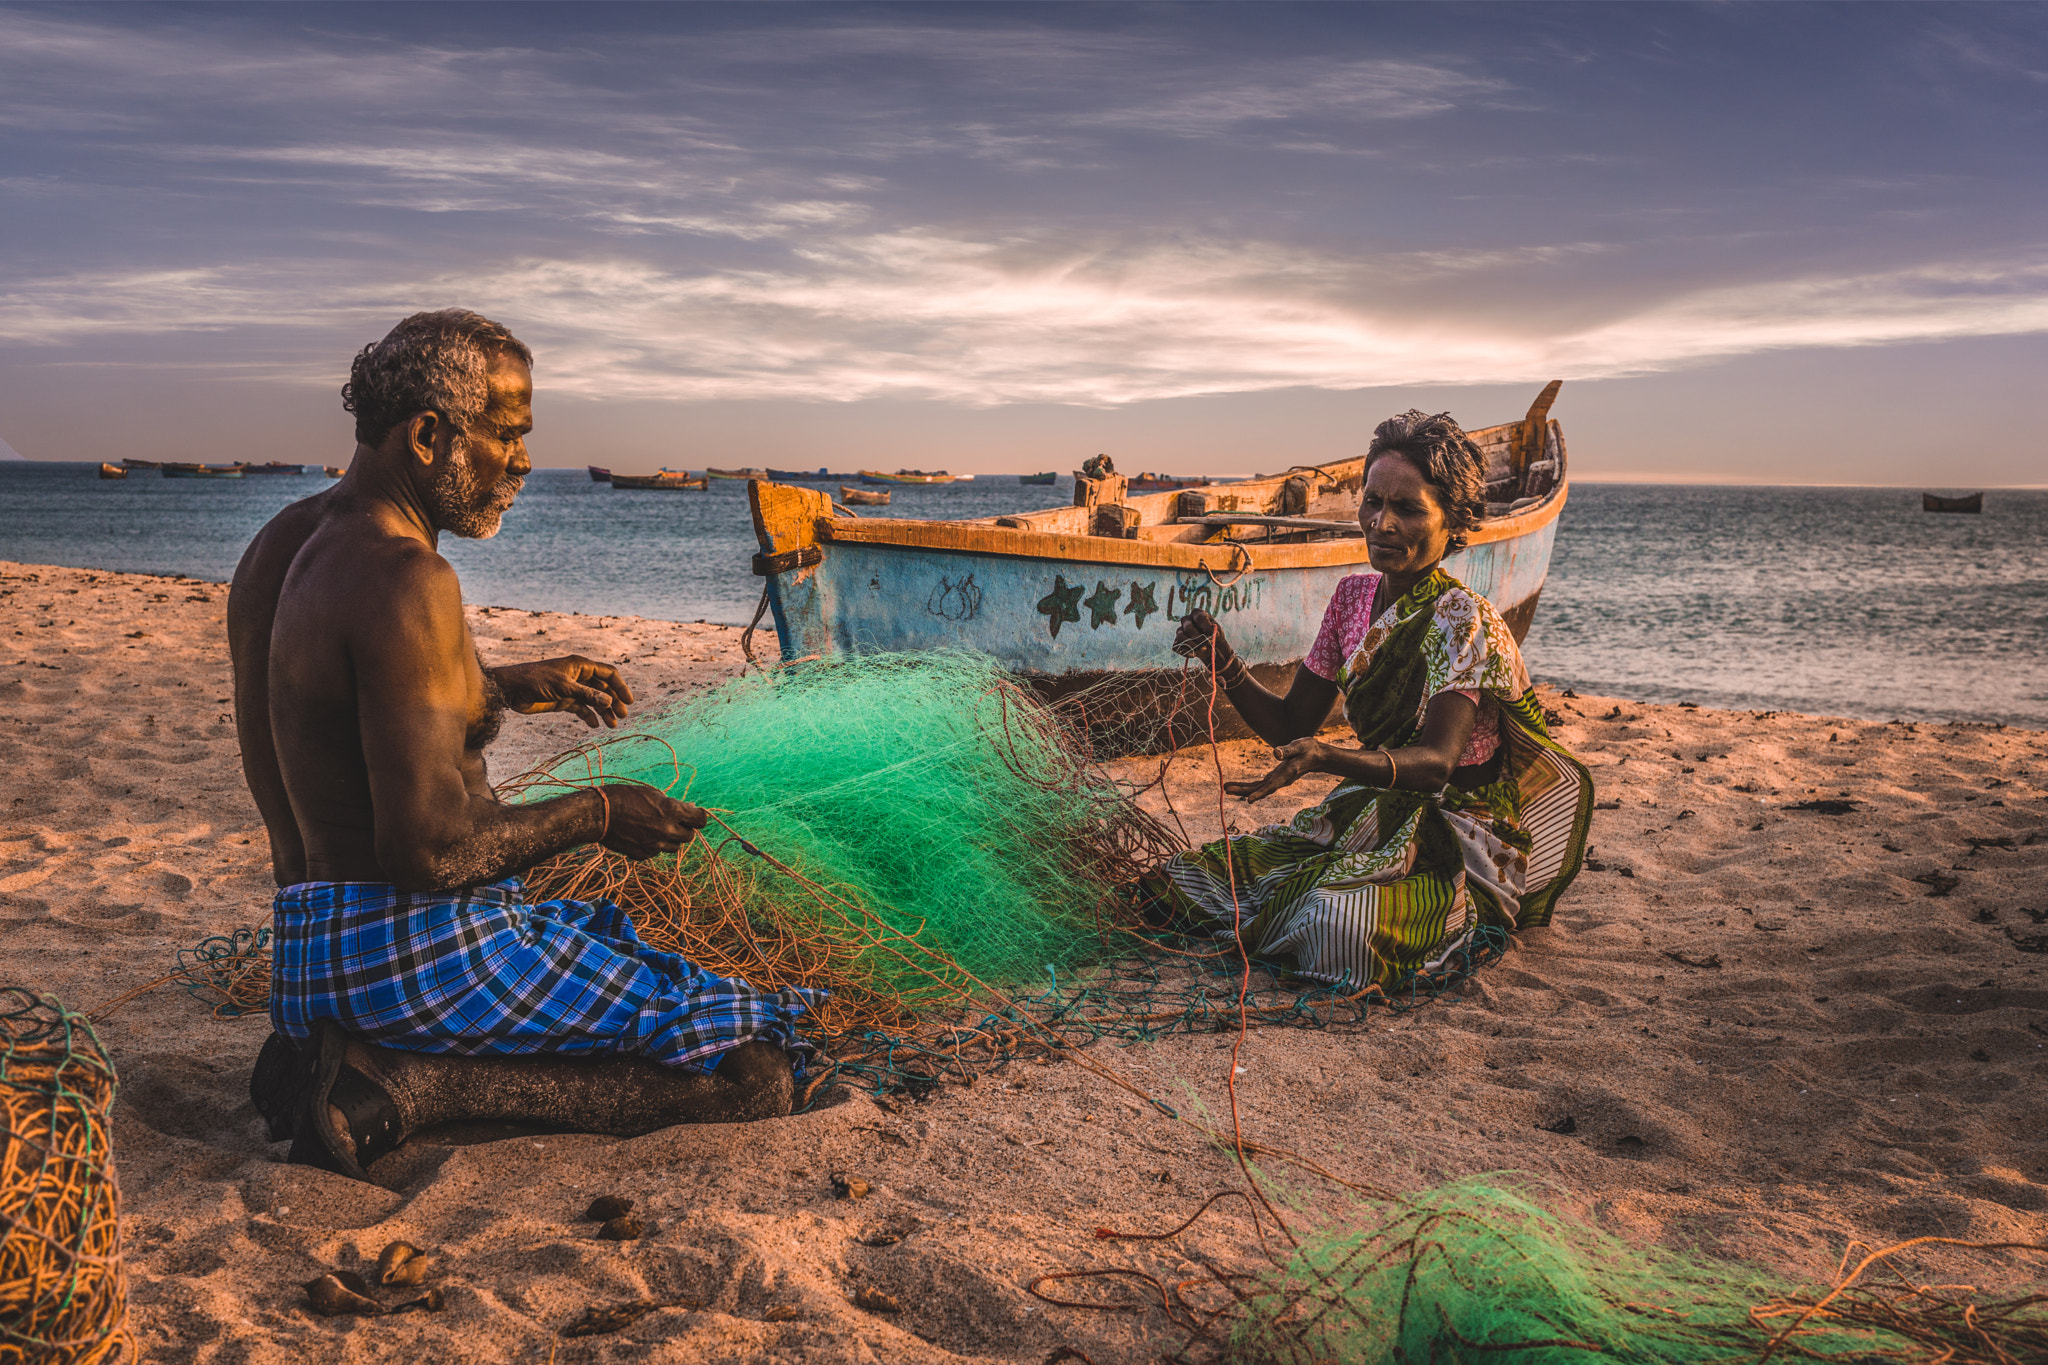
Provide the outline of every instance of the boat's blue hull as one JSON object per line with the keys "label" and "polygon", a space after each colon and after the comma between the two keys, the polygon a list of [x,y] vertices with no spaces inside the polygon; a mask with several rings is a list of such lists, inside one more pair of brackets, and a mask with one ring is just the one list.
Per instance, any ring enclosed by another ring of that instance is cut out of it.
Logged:
{"label": "boat's blue hull", "polygon": [[[769,577],[768,595],[785,660],[838,652],[861,653],[955,647],[989,653],[1016,671],[1048,677],[1176,668],[1170,645],[1176,625],[1191,609],[1203,609],[1220,620],[1239,655],[1249,663],[1291,666],[1305,656],[1339,579],[1370,568],[1365,562],[1228,573],[1226,554],[1216,554],[1217,571],[1016,556],[874,544],[834,543],[817,565]],[[1546,576],[1557,523],[1552,521],[1520,538],[1477,545],[1446,560],[1445,570],[1484,595],[1524,631]]]}

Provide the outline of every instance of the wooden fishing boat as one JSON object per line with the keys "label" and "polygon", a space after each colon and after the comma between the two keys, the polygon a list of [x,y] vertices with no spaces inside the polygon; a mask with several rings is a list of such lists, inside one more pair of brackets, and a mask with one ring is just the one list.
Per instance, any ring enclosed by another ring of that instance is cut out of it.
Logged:
{"label": "wooden fishing boat", "polygon": [[821,467],[818,471],[787,471],[771,469],[766,472],[770,481],[788,483],[810,483],[843,484],[854,480],[859,476],[848,473],[833,473]]}
{"label": "wooden fishing boat", "polygon": [[124,466],[101,462],[98,467],[98,478],[105,480],[125,480],[128,476],[128,471]]}
{"label": "wooden fishing boat", "polygon": [[1020,485],[1050,486],[1056,484],[1058,476],[1056,472],[1045,472],[1018,476],[1018,481]]}
{"label": "wooden fishing boat", "polygon": [[161,465],[161,473],[163,478],[189,478],[238,479],[244,476],[247,467],[239,464],[219,466],[191,463],[167,462]]}
{"label": "wooden fishing boat", "polygon": [[607,483],[611,481],[613,475],[609,469],[595,466],[586,466],[590,478],[593,482],[602,483]]}
{"label": "wooden fishing boat", "polygon": [[1978,492],[1956,496],[1945,496],[1922,492],[1923,510],[1927,512],[1980,514],[1982,510],[1983,492]]}
{"label": "wooden fishing boat", "polygon": [[664,469],[652,475],[636,476],[614,474],[608,479],[614,489],[633,490],[686,491],[706,491],[709,485],[708,477],[691,477],[686,471]]}
{"label": "wooden fishing boat", "polygon": [[868,489],[841,485],[839,489],[839,501],[846,505],[890,505],[892,495],[889,491]]}
{"label": "wooden fishing boat", "polygon": [[[1195,705],[1170,644],[1177,622],[1194,608],[1216,615],[1260,681],[1283,691],[1309,647],[1339,579],[1369,568],[1368,548],[1355,518],[1365,469],[1362,456],[1243,482],[1132,496],[1121,476],[1078,477],[1072,507],[970,521],[836,517],[824,492],[758,481],[748,489],[761,553],[754,559],[787,661],[834,653],[970,648],[995,656],[1050,698],[1115,681],[1120,729],[1132,753],[1204,733]],[[1518,639],[1526,634],[1538,604],[1568,487],[1562,427],[1547,416],[1561,384],[1553,381],[1521,419],[1471,432],[1487,458],[1488,518],[1445,569],[1497,605]],[[1244,734],[1233,713],[1219,719],[1219,733]]]}
{"label": "wooden fishing boat", "polygon": [[291,464],[275,462],[267,462],[263,464],[253,464],[244,466],[245,473],[249,475],[304,475],[307,466],[300,464]]}
{"label": "wooden fishing boat", "polygon": [[131,458],[124,458],[121,462],[123,468],[128,470],[147,469],[162,469],[162,462]]}
{"label": "wooden fishing boat", "polygon": [[769,478],[768,471],[761,469],[727,469],[707,468],[706,477],[713,480],[758,480]]}
{"label": "wooden fishing boat", "polygon": [[323,466],[323,471],[326,477],[333,479],[338,479],[342,477],[345,472],[344,467],[330,466]]}
{"label": "wooden fishing boat", "polygon": [[859,474],[860,481],[867,485],[908,484],[941,484],[954,482],[957,477],[945,471],[900,470],[893,474],[886,474],[879,471],[861,470]]}

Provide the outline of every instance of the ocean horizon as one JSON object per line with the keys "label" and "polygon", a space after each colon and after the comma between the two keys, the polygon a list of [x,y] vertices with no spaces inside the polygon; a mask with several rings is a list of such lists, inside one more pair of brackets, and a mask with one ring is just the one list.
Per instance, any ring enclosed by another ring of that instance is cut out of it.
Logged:
{"label": "ocean horizon", "polygon": [[[1576,481],[1562,514],[1548,581],[1524,650],[1534,676],[1546,682],[1610,695],[1738,709],[1774,709],[1882,719],[2048,725],[2048,490],[1989,489],[1981,516],[1931,515],[1920,511],[1918,488]],[[580,469],[536,469],[499,535],[488,542],[442,541],[473,604],[745,625],[761,596],[744,482],[715,482],[706,493],[627,492],[594,482]],[[235,480],[97,479],[93,462],[0,461],[0,559],[226,581],[250,536],[285,504],[330,486],[323,476],[259,476]],[[961,519],[1040,509],[1068,501],[1071,478],[1052,487],[1019,485],[1014,475],[984,475],[964,484],[895,486],[889,515]]]}

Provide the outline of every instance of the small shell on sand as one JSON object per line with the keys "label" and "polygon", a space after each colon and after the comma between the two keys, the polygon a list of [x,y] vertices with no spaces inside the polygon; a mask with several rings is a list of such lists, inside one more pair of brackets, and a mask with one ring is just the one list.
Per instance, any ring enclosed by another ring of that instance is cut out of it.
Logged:
{"label": "small shell on sand", "polygon": [[378,1259],[378,1282],[386,1286],[408,1286],[420,1284],[432,1268],[435,1260],[407,1241],[396,1241],[385,1247]]}
{"label": "small shell on sand", "polygon": [[636,1205],[634,1200],[616,1195],[605,1195],[592,1200],[585,1213],[585,1218],[599,1222],[607,1222],[628,1215]]}
{"label": "small shell on sand", "polygon": [[346,1270],[323,1275],[305,1284],[304,1288],[312,1308],[323,1316],[377,1315],[385,1311],[370,1295],[370,1286],[357,1274]]}

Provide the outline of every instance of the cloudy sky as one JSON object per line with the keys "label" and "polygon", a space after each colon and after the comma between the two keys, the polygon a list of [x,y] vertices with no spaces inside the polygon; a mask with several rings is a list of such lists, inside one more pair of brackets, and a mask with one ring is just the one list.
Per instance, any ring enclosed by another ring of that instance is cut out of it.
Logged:
{"label": "cloudy sky", "polygon": [[1777,482],[2043,483],[2048,472],[2048,7],[2037,5],[1287,6],[1257,5],[0,6],[0,436],[31,458],[345,458],[351,438],[336,395],[351,353],[410,310],[460,304],[504,320],[538,352],[536,459],[550,464],[945,464],[957,470],[1063,469],[1101,449],[1127,466],[1224,473],[1355,453],[1374,421],[1410,404],[1449,409],[1473,425],[1512,418],[1553,377],[1578,476]]}

